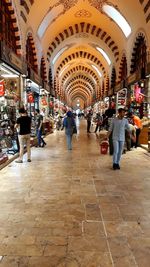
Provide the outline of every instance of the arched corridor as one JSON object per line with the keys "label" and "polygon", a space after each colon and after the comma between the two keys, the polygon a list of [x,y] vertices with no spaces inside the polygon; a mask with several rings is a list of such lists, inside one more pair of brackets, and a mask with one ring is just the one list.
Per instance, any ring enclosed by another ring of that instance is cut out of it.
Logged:
{"label": "arched corridor", "polygon": [[44,148],[32,148],[32,162],[20,164],[13,162],[1,171],[0,196],[0,267],[88,267],[149,267],[150,259],[150,197],[150,175],[149,157],[143,149],[139,148],[125,154],[122,159],[122,168],[118,171],[113,171],[111,167],[112,160],[109,155],[100,155],[99,145],[95,133],[86,134],[86,125],[83,119],[79,125],[79,134],[73,138],[73,150],[69,152],[66,148],[66,143],[64,131],[58,131],[46,137],[47,146]]}

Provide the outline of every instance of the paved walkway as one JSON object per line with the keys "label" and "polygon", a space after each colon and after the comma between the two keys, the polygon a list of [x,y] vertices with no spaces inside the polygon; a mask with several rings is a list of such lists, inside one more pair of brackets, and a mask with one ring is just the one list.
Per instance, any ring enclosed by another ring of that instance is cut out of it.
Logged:
{"label": "paved walkway", "polygon": [[72,151],[67,151],[64,132],[57,132],[47,137],[47,146],[44,148],[32,148],[32,162],[28,163],[18,164],[14,162],[5,168],[0,173],[0,267],[150,267],[150,158],[145,151],[139,148],[123,155],[121,170],[115,171],[111,170],[112,158],[108,155],[100,155],[98,142],[94,133],[87,135],[85,122],[82,120],[78,137],[74,137]]}

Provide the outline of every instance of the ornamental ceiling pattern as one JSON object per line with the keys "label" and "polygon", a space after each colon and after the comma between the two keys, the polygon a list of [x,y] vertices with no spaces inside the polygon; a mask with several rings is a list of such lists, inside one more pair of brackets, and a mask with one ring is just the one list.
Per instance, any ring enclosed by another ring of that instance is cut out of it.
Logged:
{"label": "ornamental ceiling pattern", "polygon": [[69,76],[69,75],[79,71],[85,72],[89,74],[89,75],[93,75],[92,76],[97,82],[98,84],[99,80],[97,76],[94,72],[94,71],[89,68],[86,67],[81,65],[77,65],[79,66],[74,67],[67,72],[64,76],[62,80],[64,82]]}
{"label": "ornamental ceiling pattern", "polygon": [[88,18],[92,17],[92,15],[88,10],[82,9],[83,10],[78,10],[75,14],[74,16],[77,18]]}
{"label": "ornamental ceiling pattern", "polygon": [[106,75],[106,71],[104,67],[98,58],[91,54],[84,51],[79,51],[75,53],[73,53],[65,58],[59,65],[59,66],[56,73],[57,73],[58,76],[59,74],[59,73],[64,66],[68,63],[69,63],[69,61],[79,58],[83,58],[88,60],[98,65],[101,69],[103,72],[104,78]]}
{"label": "ornamental ceiling pattern", "polygon": [[102,9],[104,4],[106,4],[113,5],[111,3],[106,0],[88,0],[89,4],[94,7],[101,12],[103,12]]}
{"label": "ornamental ceiling pattern", "polygon": [[54,7],[58,7],[59,5],[63,5],[64,9],[63,14],[65,14],[65,12],[69,10],[71,8],[77,4],[78,0],[59,0],[57,3],[49,8],[48,12],[51,12]]}
{"label": "ornamental ceiling pattern", "polygon": [[64,31],[59,33],[54,39],[50,45],[48,49],[47,56],[47,60],[50,61],[50,58],[52,54],[56,48],[61,42],[74,35],[81,33],[85,33],[90,35],[94,35],[94,36],[99,38],[100,40],[104,41],[106,45],[110,48],[113,54],[116,61],[116,63],[119,59],[119,51],[118,47],[115,42],[111,37],[110,35],[109,35],[103,30],[95,25],[91,25],[90,23],[81,22],[81,23],[76,24],[66,29],[64,29]]}

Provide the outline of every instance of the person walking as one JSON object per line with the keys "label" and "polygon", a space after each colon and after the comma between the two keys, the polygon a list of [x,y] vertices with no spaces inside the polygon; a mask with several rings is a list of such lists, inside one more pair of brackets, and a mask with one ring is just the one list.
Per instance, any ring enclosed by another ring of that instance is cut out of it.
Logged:
{"label": "person walking", "polygon": [[31,124],[31,119],[27,114],[26,110],[24,108],[20,108],[19,111],[20,117],[18,118],[16,123],[15,126],[16,129],[19,129],[19,135],[18,135],[20,150],[19,155],[19,159],[15,161],[18,163],[23,163],[24,145],[26,145],[27,151],[27,161],[30,162],[31,162],[31,153],[30,142]]}
{"label": "person walking", "polygon": [[102,117],[99,112],[96,114],[96,123],[95,134],[99,128],[99,132],[100,132],[102,125]]}
{"label": "person walking", "polygon": [[88,111],[90,112],[86,115],[87,123],[87,133],[90,133],[90,130],[92,118],[92,111]]}
{"label": "person walking", "polygon": [[123,108],[119,108],[118,111],[118,116],[113,119],[112,119],[110,127],[108,133],[108,138],[112,132],[113,148],[113,170],[120,169],[120,162],[122,154],[124,148],[125,138],[125,131],[126,129],[129,133],[130,131],[130,127],[127,119],[125,117],[124,119],[125,113],[125,109]]}
{"label": "person walking", "polygon": [[46,143],[42,137],[43,123],[43,117],[40,113],[39,109],[36,109],[35,112],[36,129],[36,133],[38,142],[38,147],[43,147],[47,144]]}
{"label": "person walking", "polygon": [[75,134],[76,130],[76,125],[75,121],[73,117],[73,113],[70,111],[68,111],[66,115],[67,115],[64,119],[63,123],[63,127],[62,130],[65,126],[65,131],[67,144],[68,150],[72,150],[72,137],[74,132]]}

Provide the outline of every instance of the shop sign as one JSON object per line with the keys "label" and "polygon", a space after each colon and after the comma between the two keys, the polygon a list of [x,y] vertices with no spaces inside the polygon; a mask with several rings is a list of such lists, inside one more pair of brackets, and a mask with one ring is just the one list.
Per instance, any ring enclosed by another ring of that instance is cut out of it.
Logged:
{"label": "shop sign", "polygon": [[2,61],[9,64],[11,66],[15,68],[13,69],[15,69],[22,73],[26,73],[27,67],[26,63],[23,60],[23,58],[18,56],[13,52],[12,51],[6,44],[4,41],[1,41],[0,53],[0,57],[1,61]]}
{"label": "shop sign", "polygon": [[128,84],[131,84],[135,82],[137,78],[137,73],[135,71],[134,73],[130,75],[127,79]]}
{"label": "shop sign", "polygon": [[38,74],[35,72],[30,68],[30,79],[39,85],[41,84],[41,80]]}
{"label": "shop sign", "polygon": [[114,91],[117,92],[121,89],[121,83],[119,83],[115,86]]}
{"label": "shop sign", "polygon": [[22,63],[21,59],[16,56],[18,55],[16,55],[12,52],[10,52],[8,56],[9,56],[10,62],[16,66],[20,69],[22,69]]}
{"label": "shop sign", "polygon": [[50,92],[50,88],[48,84],[45,82],[44,82],[43,86],[44,84],[43,88],[49,92]]}
{"label": "shop sign", "polygon": [[29,93],[27,96],[28,103],[34,103],[34,100],[33,93]]}
{"label": "shop sign", "polygon": [[0,96],[4,96],[5,92],[4,81],[5,80],[0,81]]}
{"label": "shop sign", "polygon": [[126,106],[127,94],[127,89],[125,88],[121,90],[118,92],[118,106]]}

